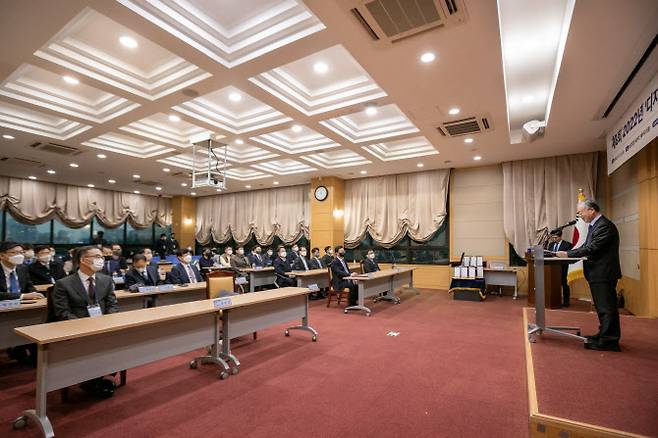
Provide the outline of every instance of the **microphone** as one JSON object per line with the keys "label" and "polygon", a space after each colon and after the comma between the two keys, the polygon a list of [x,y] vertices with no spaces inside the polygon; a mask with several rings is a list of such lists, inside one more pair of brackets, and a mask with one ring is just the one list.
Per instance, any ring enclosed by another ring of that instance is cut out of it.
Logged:
{"label": "microphone", "polygon": [[551,229],[551,234],[561,230],[566,227],[575,225],[577,223],[577,219],[573,219],[575,220],[570,221],[567,223],[556,228],[552,230]]}

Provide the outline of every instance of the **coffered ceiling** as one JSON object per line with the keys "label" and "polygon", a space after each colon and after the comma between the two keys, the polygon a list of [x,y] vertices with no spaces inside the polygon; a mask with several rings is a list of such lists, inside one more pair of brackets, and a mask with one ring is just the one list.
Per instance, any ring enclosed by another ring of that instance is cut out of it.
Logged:
{"label": "coffered ceiling", "polygon": [[[0,135],[0,174],[158,195],[216,195],[213,187],[193,188],[190,171],[208,168],[208,156],[193,156],[192,144],[212,137],[217,155],[225,157],[228,192],[307,183],[312,177],[333,176],[349,178],[499,163],[504,161],[604,149],[604,133],[658,68],[657,56],[652,55],[608,118],[601,116],[656,33],[657,1],[556,0],[546,13],[530,14],[543,6],[539,0],[428,0],[423,2],[367,0],[119,0],[16,1],[0,0],[0,38]],[[547,116],[551,117],[544,137],[532,143],[516,144],[520,127],[526,121]],[[446,131],[446,124],[462,121],[460,127]],[[356,7],[370,30],[354,16]],[[559,21],[564,39],[553,30]]]}

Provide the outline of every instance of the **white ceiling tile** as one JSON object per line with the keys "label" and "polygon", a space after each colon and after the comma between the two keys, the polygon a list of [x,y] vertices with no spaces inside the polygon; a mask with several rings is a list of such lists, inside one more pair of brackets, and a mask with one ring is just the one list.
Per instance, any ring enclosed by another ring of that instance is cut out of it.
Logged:
{"label": "white ceiling tile", "polygon": [[[182,120],[175,122],[170,121],[168,115],[164,113],[159,113],[129,124],[120,128],[123,131],[142,136],[158,142],[172,145],[183,148],[190,147],[195,142],[207,139],[212,133],[208,130],[197,126]],[[223,137],[215,134],[213,138],[218,139]]]}
{"label": "white ceiling tile", "polygon": [[47,114],[6,103],[0,102],[0,126],[7,128],[61,140],[66,140],[79,134],[91,128],[91,126],[87,125],[60,117]]}
{"label": "white ceiling tile", "polygon": [[139,158],[150,158],[170,152],[175,150],[155,143],[116,133],[108,133],[89,140],[80,144],[90,147],[107,151]]}
{"label": "white ceiling tile", "polygon": [[277,174],[278,175],[285,175],[305,172],[314,171],[317,169],[296,160],[288,159],[278,160],[256,164],[252,164],[251,166],[260,170]]}
{"label": "white ceiling tile", "polygon": [[271,177],[272,175],[261,172],[257,170],[248,168],[239,167],[237,168],[231,168],[226,170],[226,177],[229,179],[233,179],[241,181],[246,181]]}
{"label": "white ceiling tile", "polygon": [[324,126],[352,142],[353,143],[359,143],[418,132],[419,130],[404,114],[395,104],[390,104],[381,107],[377,107],[377,113],[371,116],[364,110],[347,115],[337,117],[320,122]]}
{"label": "white ceiling tile", "polygon": [[329,169],[371,164],[371,162],[362,156],[348,149],[344,149],[342,150],[337,150],[307,155],[302,157],[304,159],[314,164]]}
{"label": "white ceiling tile", "polygon": [[413,158],[424,156],[440,154],[428,140],[426,137],[420,136],[411,138],[394,141],[377,143],[361,147],[365,150],[380,160],[385,161],[389,161]]}
{"label": "white ceiling tile", "polygon": [[226,149],[226,159],[231,162],[238,163],[245,163],[262,160],[265,160],[278,157],[280,155],[246,143],[241,145],[235,144],[229,144]]}
{"label": "white ceiling tile", "polygon": [[294,154],[331,148],[339,147],[339,144],[317,132],[305,126],[300,126],[301,129],[297,132],[292,128],[260,135],[250,138],[254,141],[289,154]]}

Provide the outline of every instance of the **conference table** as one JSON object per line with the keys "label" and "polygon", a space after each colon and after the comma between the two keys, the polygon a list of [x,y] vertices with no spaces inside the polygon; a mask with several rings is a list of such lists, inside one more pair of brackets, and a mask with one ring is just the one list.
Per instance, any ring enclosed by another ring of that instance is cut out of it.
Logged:
{"label": "conference table", "polygon": [[[203,300],[207,298],[206,282],[200,282],[186,287],[174,286],[173,290],[162,290],[158,289],[147,292],[139,292],[115,291],[120,312],[135,310],[145,308],[150,300],[156,306],[163,306],[185,302]],[[21,303],[19,307],[0,309],[0,350],[25,344],[25,339],[18,336],[14,333],[14,328],[19,327],[44,323],[47,319],[47,299],[29,300]]]}
{"label": "conference table", "polygon": [[[292,278],[295,278],[297,283],[297,287],[307,287],[316,286],[320,289],[325,288],[329,286],[329,277],[328,268],[321,268],[317,269],[312,269],[305,271],[293,271],[287,274]],[[348,266],[351,271],[360,270],[360,263],[349,263]]]}
{"label": "conference table", "polygon": [[275,267],[270,266],[266,267],[262,267],[241,269],[240,272],[247,274],[249,278],[249,291],[254,292],[256,287],[261,286],[273,285],[276,278],[274,268]]}
{"label": "conference table", "polygon": [[393,293],[399,288],[406,286],[413,289],[413,275],[414,267],[400,267],[396,268],[386,269],[366,274],[354,274],[347,278],[357,283],[358,289],[358,296],[357,305],[349,306],[344,309],[344,313],[355,310],[364,311],[367,316],[371,316],[372,310],[365,305],[365,298],[372,296],[376,296],[375,301],[382,300],[392,301],[396,304],[400,304],[400,298]]}
{"label": "conference table", "polygon": [[[249,333],[300,318],[301,324],[286,328],[284,333],[287,337],[293,329],[309,331],[316,342],[318,334],[308,323],[308,288],[280,288],[249,294],[156,307],[112,314],[15,328],[15,333],[24,338],[23,343],[36,343],[38,348],[37,366],[36,407],[25,411],[14,422],[14,429],[24,428],[28,420],[36,421],[46,438],[54,436],[54,431],[47,414],[47,393],[83,382],[94,378],[188,352],[208,346],[212,346],[208,355],[196,358],[189,363],[191,369],[201,364],[214,364],[220,368],[219,375],[221,380],[239,372],[240,363],[230,349],[230,340]],[[233,367],[229,366],[228,361],[233,362]]]}

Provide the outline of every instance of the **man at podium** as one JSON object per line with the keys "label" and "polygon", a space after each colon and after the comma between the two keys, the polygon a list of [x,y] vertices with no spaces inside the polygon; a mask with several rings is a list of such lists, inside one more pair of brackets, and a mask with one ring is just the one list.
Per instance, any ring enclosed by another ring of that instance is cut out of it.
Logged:
{"label": "man at podium", "polygon": [[587,257],[583,264],[585,277],[589,284],[592,296],[599,320],[599,332],[591,336],[587,336],[588,340],[584,345],[586,349],[610,351],[619,351],[620,323],[617,305],[616,284],[621,275],[619,256],[619,233],[614,223],[600,213],[600,206],[594,201],[588,199],[578,203],[577,213],[588,225],[588,232],[585,244],[576,249],[556,252],[557,257]]}
{"label": "man at podium", "polygon": [[[554,253],[561,251],[569,251],[574,246],[569,242],[562,239],[562,229],[556,229],[551,232],[550,241],[547,248]],[[563,307],[569,307],[570,303],[570,288],[568,282],[568,265],[564,264],[562,267],[561,278],[563,301]]]}

